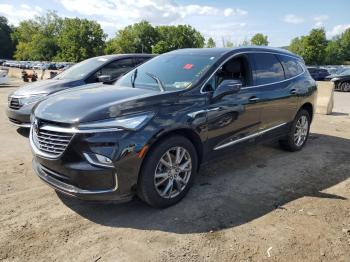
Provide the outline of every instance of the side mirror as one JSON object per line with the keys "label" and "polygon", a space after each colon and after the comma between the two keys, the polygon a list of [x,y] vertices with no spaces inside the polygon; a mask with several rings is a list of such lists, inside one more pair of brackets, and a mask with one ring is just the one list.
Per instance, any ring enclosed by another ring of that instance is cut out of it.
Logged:
{"label": "side mirror", "polygon": [[110,83],[112,81],[112,77],[109,75],[101,75],[97,77],[97,81],[99,82],[106,83]]}
{"label": "side mirror", "polygon": [[239,80],[223,80],[219,86],[216,89],[213,94],[213,98],[215,99],[219,99],[227,95],[236,93],[240,90],[242,86],[242,82]]}

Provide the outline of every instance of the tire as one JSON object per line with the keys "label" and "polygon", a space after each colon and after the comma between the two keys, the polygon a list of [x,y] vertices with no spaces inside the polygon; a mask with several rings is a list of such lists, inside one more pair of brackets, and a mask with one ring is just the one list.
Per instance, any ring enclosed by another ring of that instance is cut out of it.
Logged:
{"label": "tire", "polygon": [[344,82],[340,84],[340,87],[341,91],[346,92],[350,92],[350,82]]}
{"label": "tire", "polygon": [[[196,150],[194,146],[186,137],[175,135],[162,140],[153,146],[147,154],[141,169],[137,187],[137,194],[141,199],[152,207],[163,208],[173,205],[180,201],[187,193],[192,185],[195,174],[197,170],[198,158]],[[179,155],[178,159],[182,157],[180,162],[176,164],[177,154]]]}
{"label": "tire", "polygon": [[[292,124],[290,131],[285,139],[279,141],[282,148],[288,151],[293,152],[301,150],[305,144],[308,138],[310,128],[311,120],[309,112],[304,109],[301,109],[297,114]],[[302,122],[303,120],[307,121],[307,126],[305,126]],[[300,133],[301,140],[297,140],[298,133],[299,135]],[[300,128],[297,128],[303,125],[302,132]]]}

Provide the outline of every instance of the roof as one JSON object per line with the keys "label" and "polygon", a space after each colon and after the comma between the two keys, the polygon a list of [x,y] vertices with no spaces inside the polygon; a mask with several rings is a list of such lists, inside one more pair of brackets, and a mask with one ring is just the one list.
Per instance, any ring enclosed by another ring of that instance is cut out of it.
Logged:
{"label": "roof", "polygon": [[117,58],[130,57],[152,57],[157,56],[153,54],[139,53],[132,53],[130,54],[116,54],[106,55],[95,57],[96,58],[103,58],[109,60],[113,60]]}
{"label": "roof", "polygon": [[187,54],[185,53],[198,54],[206,54],[213,55],[218,56],[216,55],[222,56],[229,53],[242,52],[253,51],[268,52],[272,52],[281,54],[285,54],[296,57],[300,58],[300,57],[289,51],[281,48],[277,48],[264,46],[243,46],[245,47],[227,48],[194,48],[180,49],[170,52],[173,53],[180,53]]}

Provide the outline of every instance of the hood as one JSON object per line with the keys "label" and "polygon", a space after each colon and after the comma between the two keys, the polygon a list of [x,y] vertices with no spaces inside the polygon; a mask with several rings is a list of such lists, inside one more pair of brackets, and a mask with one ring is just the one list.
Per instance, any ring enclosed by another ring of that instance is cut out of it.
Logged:
{"label": "hood", "polygon": [[49,94],[63,89],[67,87],[75,86],[78,85],[79,81],[65,80],[47,79],[49,80],[44,80],[35,82],[25,85],[18,89],[10,95],[21,96],[26,96],[38,94],[43,93]]}
{"label": "hood", "polygon": [[[140,112],[144,110],[148,110],[151,105],[157,105],[160,101],[155,97],[165,94],[161,92],[136,88],[124,88],[100,84],[94,84],[84,87],[82,87],[72,90],[63,91],[48,97],[47,99],[38,104],[34,111],[35,117],[45,120],[76,125],[75,124],[94,121],[96,121],[120,116],[126,113],[135,112]],[[151,98],[150,101],[146,102],[147,98]]]}

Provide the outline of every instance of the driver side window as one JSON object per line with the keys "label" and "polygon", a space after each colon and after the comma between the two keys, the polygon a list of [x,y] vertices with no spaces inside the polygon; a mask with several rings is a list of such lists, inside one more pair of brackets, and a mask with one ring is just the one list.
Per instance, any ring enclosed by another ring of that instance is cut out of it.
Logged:
{"label": "driver side window", "polygon": [[217,71],[207,83],[203,91],[208,92],[215,91],[218,86],[225,80],[238,80],[242,82],[243,87],[251,85],[252,81],[251,71],[249,64],[248,59],[245,55],[233,58],[228,61],[220,68]]}
{"label": "driver side window", "polygon": [[98,76],[105,75],[110,75],[112,80],[115,80],[122,75],[134,68],[133,58],[127,58],[125,59],[120,59],[112,62],[104,66],[95,73],[90,77],[88,82],[92,83],[93,82],[97,82],[98,80]]}

